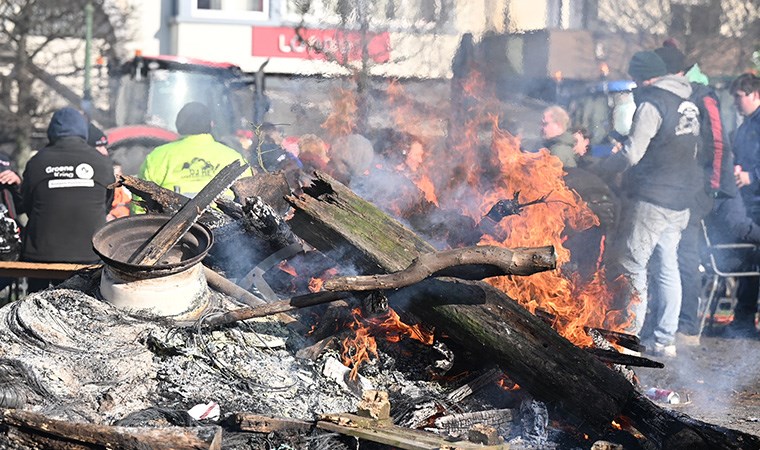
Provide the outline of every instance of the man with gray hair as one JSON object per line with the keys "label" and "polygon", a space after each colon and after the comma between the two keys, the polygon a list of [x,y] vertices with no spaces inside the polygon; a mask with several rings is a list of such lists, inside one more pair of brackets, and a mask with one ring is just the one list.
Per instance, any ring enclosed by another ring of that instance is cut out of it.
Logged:
{"label": "man with gray hair", "polygon": [[643,336],[648,352],[656,356],[676,357],[675,337],[681,304],[682,290],[678,265],[677,250],[682,231],[687,225],[695,190],[703,188],[700,184],[701,176],[696,158],[700,135],[699,109],[689,98],[692,92],[688,79],[680,75],[668,74],[664,61],[653,51],[642,51],[633,55],[629,65],[629,73],[637,84],[634,97],[637,106],[630,133],[622,149],[605,160],[601,167],[612,173],[624,172],[624,192],[627,197],[617,237],[613,244],[608,273],[612,279],[624,274],[631,284],[625,299],[627,311],[635,316],[630,331],[640,336],[647,311],[647,265],[655,252],[659,254],[660,267],[654,279],[661,305],[652,318],[653,331],[651,336]]}
{"label": "man with gray hair", "polygon": [[575,139],[569,130],[570,120],[568,113],[562,107],[554,105],[547,108],[543,112],[541,133],[544,140],[544,145],[549,151],[553,155],[559,158],[565,168],[577,167],[577,162],[573,148],[575,144]]}

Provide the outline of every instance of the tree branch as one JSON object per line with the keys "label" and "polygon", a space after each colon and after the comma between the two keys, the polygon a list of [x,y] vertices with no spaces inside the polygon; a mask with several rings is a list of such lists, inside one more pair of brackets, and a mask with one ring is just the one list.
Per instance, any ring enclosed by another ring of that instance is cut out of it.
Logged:
{"label": "tree branch", "polygon": [[513,250],[494,246],[477,246],[465,248],[424,254],[414,260],[407,269],[388,274],[342,277],[326,280],[323,286],[323,291],[363,291],[381,289],[398,289],[421,281],[429,277],[447,276],[472,280],[504,275],[527,275],[556,268],[556,257],[553,246],[530,248],[518,248]]}

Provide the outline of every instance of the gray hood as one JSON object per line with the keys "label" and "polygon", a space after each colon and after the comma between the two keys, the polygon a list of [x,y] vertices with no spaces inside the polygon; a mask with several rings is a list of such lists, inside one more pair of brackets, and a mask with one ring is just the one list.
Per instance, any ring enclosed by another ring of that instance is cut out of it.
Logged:
{"label": "gray hood", "polygon": [[670,92],[682,98],[686,99],[691,96],[692,90],[689,80],[683,75],[670,74],[659,78],[651,85]]}

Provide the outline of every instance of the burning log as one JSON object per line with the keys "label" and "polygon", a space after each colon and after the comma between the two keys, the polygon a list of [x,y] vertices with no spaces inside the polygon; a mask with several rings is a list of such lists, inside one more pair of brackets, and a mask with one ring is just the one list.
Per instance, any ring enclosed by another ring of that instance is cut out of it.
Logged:
{"label": "burning log", "polygon": [[[450,341],[475,353],[487,355],[519,385],[537,399],[545,402],[585,432],[601,436],[610,431],[613,420],[623,417],[658,448],[667,449],[686,444],[706,448],[736,449],[760,447],[759,437],[704,423],[675,412],[662,409],[649,400],[621,375],[573,344],[501,291],[486,283],[449,278],[433,278],[396,292],[391,298],[396,308],[408,311],[422,319],[428,325],[444,331]],[[355,256],[352,260],[371,273],[396,272],[410,265],[415,258],[432,251],[430,245],[328,176],[317,173],[313,184],[304,190],[304,195],[287,199],[297,209],[290,223],[296,233],[319,249],[348,248]]]}
{"label": "burning log", "polygon": [[156,428],[109,426],[86,423],[74,423],[51,419],[39,414],[28,411],[14,410],[5,410],[0,420],[7,429],[6,436],[12,445],[17,445],[21,448],[43,448],[57,450],[79,450],[111,448],[118,442],[118,448],[129,450],[160,449],[215,450],[221,449],[222,431],[219,426],[195,427],[166,427]]}
{"label": "burning log", "polygon": [[449,276],[464,279],[479,279],[504,275],[528,275],[542,271],[554,269],[556,264],[556,258],[553,247],[507,249],[494,246],[479,246],[424,254],[414,260],[409,267],[401,271],[383,275],[339,277],[325,281],[323,289],[327,291],[362,291],[380,289],[396,289],[409,286],[430,277]]}

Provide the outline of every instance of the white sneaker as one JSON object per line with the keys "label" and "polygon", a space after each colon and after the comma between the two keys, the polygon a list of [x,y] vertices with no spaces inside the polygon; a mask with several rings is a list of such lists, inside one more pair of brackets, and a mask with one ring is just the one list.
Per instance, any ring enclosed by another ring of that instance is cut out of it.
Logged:
{"label": "white sneaker", "polygon": [[651,350],[651,354],[655,356],[663,357],[668,358],[675,358],[677,355],[676,347],[674,344],[666,345],[655,342]]}

